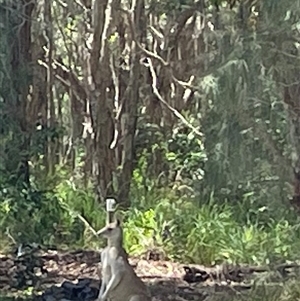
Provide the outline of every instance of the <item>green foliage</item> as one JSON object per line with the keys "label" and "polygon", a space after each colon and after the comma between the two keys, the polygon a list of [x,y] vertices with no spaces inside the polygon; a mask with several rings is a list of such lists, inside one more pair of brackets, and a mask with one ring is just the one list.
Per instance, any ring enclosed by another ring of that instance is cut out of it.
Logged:
{"label": "green foliage", "polygon": [[[161,190],[153,189],[149,191],[146,197],[139,199],[142,194],[143,186],[137,186],[131,191],[135,193],[132,197],[132,208],[122,213],[124,221],[125,246],[130,254],[141,254],[153,249],[159,249],[171,259],[197,263],[210,264],[223,262],[264,263],[275,262],[284,259],[294,259],[300,246],[297,242],[300,232],[298,225],[299,220],[295,217],[289,216],[289,222],[283,217],[279,220],[275,220],[266,214],[263,218],[258,217],[264,213],[264,209],[252,207],[253,212],[257,217],[256,223],[253,218],[243,219],[238,217],[250,215],[248,211],[249,196],[238,206],[234,206],[230,201],[221,205],[211,196],[210,200],[204,204],[194,199],[179,196],[172,190],[166,188]],[[92,189],[83,189],[77,183],[76,177],[67,180],[62,174],[54,191],[42,192],[32,188],[20,190],[11,188],[2,183],[1,189],[0,220],[2,229],[9,229],[11,235],[19,242],[36,242],[44,244],[54,244],[67,247],[87,247],[98,248],[103,242],[98,241],[93,235],[89,227],[78,216],[83,217],[96,230],[102,227],[105,222],[105,213],[102,207],[94,200]]]}
{"label": "green foliage", "polygon": [[86,193],[83,189],[79,190],[73,182],[66,180],[62,177],[55,178],[63,181],[52,190],[43,191],[35,187],[35,183],[32,182],[30,188],[23,185],[16,187],[12,186],[8,181],[0,183],[0,228],[3,229],[2,236],[9,240],[14,240],[18,243],[27,243],[34,242],[49,245],[71,246],[75,247],[79,245],[83,246],[92,239],[90,232],[78,217],[78,215],[85,217],[86,216],[99,227],[103,225],[105,214],[99,209],[90,193]]}
{"label": "green foliage", "polygon": [[[184,200],[171,201],[167,199],[162,199],[151,209],[141,210],[133,209],[125,214],[128,220],[125,224],[126,246],[130,253],[144,253],[149,246],[161,247],[171,258],[206,264],[225,262],[267,263],[284,258],[292,258],[296,252],[298,246],[293,243],[300,233],[297,224],[297,219],[294,220],[294,226],[283,219],[276,221],[271,219],[266,222],[266,226],[262,226],[249,220],[243,223],[239,222],[236,216],[247,214],[241,205],[239,212],[229,203],[222,206],[211,200],[209,204],[199,207],[191,200]],[[165,241],[162,234],[167,226],[170,236]]]}
{"label": "green foliage", "polygon": [[[193,31],[182,31],[182,35],[199,36],[201,57],[196,52],[191,54],[191,60],[184,65],[185,58],[170,62],[176,77],[187,80],[189,72],[180,74],[179,70],[190,69],[201,61],[200,73],[195,71],[194,96],[186,106],[186,110],[180,112],[194,126],[200,129],[203,137],[197,136],[178,120],[161,116],[162,121],[152,125],[151,118],[140,113],[146,111],[144,102],[139,102],[138,130],[136,134],[133,176],[131,180],[131,207],[123,213],[124,218],[125,246],[130,254],[141,254],[153,248],[159,248],[172,260],[210,264],[224,262],[267,263],[296,258],[300,247],[299,238],[299,218],[285,206],[290,190],[286,183],[290,181],[291,158],[294,150],[300,148],[290,137],[292,120],[282,101],[282,86],[292,87],[294,71],[300,69],[289,45],[294,40],[291,28],[298,28],[298,21],[284,2],[267,0],[261,4],[258,15],[260,30],[256,32],[243,32],[234,19],[242,18],[243,10],[231,11],[233,17],[225,11],[216,11],[212,6],[222,6],[227,1],[211,0],[207,10],[201,11],[201,21]],[[71,134],[66,133],[71,124],[63,121],[76,116],[70,110],[67,98],[63,99],[62,123],[51,128],[38,128],[32,133],[24,134],[14,115],[6,113],[12,108],[14,113],[17,92],[8,45],[16,38],[4,30],[15,26],[2,26],[0,50],[4,59],[0,61],[0,115],[2,122],[0,134],[1,169],[0,186],[0,236],[9,241],[15,239],[17,243],[32,242],[62,246],[68,248],[79,247],[98,248],[102,243],[92,233],[90,226],[97,230],[105,224],[105,214],[103,206],[96,201],[94,190],[89,185],[83,186],[82,180],[84,172],[80,169],[89,155],[87,150],[94,141],[74,142],[75,166],[72,170],[62,164],[56,163],[54,176],[46,174],[43,160],[46,155],[47,141],[71,140],[75,128],[69,128]],[[178,16],[196,2],[187,0],[151,1],[147,9],[163,22],[157,27],[172,33]],[[65,28],[66,36],[71,36],[81,19],[78,12],[70,12],[66,8],[67,14],[58,28]],[[57,32],[57,55],[67,66],[74,42],[63,40]],[[30,164],[30,184],[18,177],[18,165],[24,157]],[[179,58],[183,48],[178,34],[175,48],[166,56],[172,60],[172,51]],[[163,78],[159,78],[159,88],[164,96],[169,94]],[[70,70],[81,70],[86,65],[81,65],[75,54],[72,59],[76,64],[76,68],[69,65]],[[186,27],[194,28],[196,17],[187,21]],[[68,143],[62,143],[59,156],[63,156]],[[279,292],[282,300],[293,300]],[[217,17],[229,19],[218,24]],[[215,31],[207,27],[208,22],[216,27]],[[26,69],[21,68],[20,75],[25,77]],[[292,288],[295,299],[300,293]],[[28,78],[23,78],[21,83],[27,85]],[[296,2],[288,1],[296,9]],[[122,153],[123,144],[116,152]],[[250,10],[255,12],[255,2]],[[165,72],[157,72],[159,77]],[[61,9],[55,9],[59,15]],[[85,112],[75,112],[80,115]]]}
{"label": "green foliage", "polygon": [[62,217],[66,214],[58,206],[56,197],[47,197],[47,194],[32,188],[22,187],[24,188],[15,188],[11,186],[7,186],[2,182],[0,196],[1,200],[0,207],[0,219],[1,229],[7,229],[15,240],[19,243],[32,242],[32,241],[40,243],[52,243],[56,230],[57,225],[62,222]]}
{"label": "green foliage", "polygon": [[[89,226],[85,225],[82,220],[79,220],[79,215],[85,219],[94,229],[100,229],[105,224],[106,214],[103,207],[96,201],[92,192],[91,189],[83,189],[76,185],[76,181],[68,180],[64,180],[57,186],[56,190],[56,194],[62,208],[72,216],[73,220],[81,223],[84,227],[81,229],[80,236],[76,243],[81,246],[99,247],[99,243],[97,243]],[[73,230],[69,227],[73,225],[66,225],[66,230],[68,231]]]}
{"label": "green foliage", "polygon": [[150,9],[153,10],[158,13],[164,13],[168,15],[171,13],[173,14],[177,14],[183,10],[193,5],[193,1],[189,0],[169,0],[167,1],[151,1],[150,4]]}

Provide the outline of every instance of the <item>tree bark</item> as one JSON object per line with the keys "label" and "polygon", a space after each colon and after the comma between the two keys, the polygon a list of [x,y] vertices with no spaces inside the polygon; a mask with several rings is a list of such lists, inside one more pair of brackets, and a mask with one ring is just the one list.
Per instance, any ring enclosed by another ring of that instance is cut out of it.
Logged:
{"label": "tree bark", "polygon": [[109,195],[113,195],[114,153],[110,146],[113,140],[114,130],[114,125],[112,109],[112,101],[108,96],[108,90],[111,85],[111,76],[109,66],[109,58],[108,35],[111,28],[111,23],[112,10],[116,1],[110,0],[95,0],[94,5],[94,17],[93,21],[94,29],[90,63],[92,81],[90,89],[91,91],[91,104],[92,120],[94,135],[94,152],[95,156],[93,162],[93,173],[96,179],[96,189],[99,199],[103,200]]}
{"label": "tree bark", "polygon": [[[28,124],[29,117],[26,114],[26,109],[29,92],[29,86],[32,84],[30,78],[32,71],[30,66],[31,60],[31,17],[34,6],[34,2],[22,0],[19,3],[7,2],[3,8],[6,13],[1,15],[7,15],[6,23],[8,28],[12,30],[11,37],[8,32],[6,42],[11,48],[6,54],[11,57],[6,57],[10,63],[10,71],[9,85],[12,91],[7,95],[3,95],[4,103],[4,110],[10,117],[11,121],[15,123],[13,134],[11,139],[5,148],[9,167],[7,171],[15,176],[16,184],[25,183],[29,188],[30,184],[29,162],[30,150],[30,142],[31,136]],[[24,17],[19,25],[19,19],[14,18],[15,12]]]}

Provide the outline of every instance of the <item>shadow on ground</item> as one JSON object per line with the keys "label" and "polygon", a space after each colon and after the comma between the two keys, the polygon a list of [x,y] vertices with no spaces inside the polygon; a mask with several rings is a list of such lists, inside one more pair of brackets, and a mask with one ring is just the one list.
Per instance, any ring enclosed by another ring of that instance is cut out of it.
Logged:
{"label": "shadow on ground", "polygon": [[[98,273],[98,269],[100,257],[99,252],[83,250],[79,250],[72,252],[66,252],[54,250],[43,250],[39,248],[25,253],[18,257],[16,254],[0,255],[0,301],[94,301],[97,297],[100,284]],[[295,268],[291,264],[280,265],[274,270],[273,274],[264,267],[236,267],[223,266],[222,269],[197,266],[185,266],[179,263],[161,260],[149,260],[138,258],[130,258],[130,263],[134,268],[137,274],[149,287],[154,300],[166,301],[185,300],[191,301],[214,300],[240,300],[249,295],[252,285],[241,284],[244,280],[248,281],[260,274],[259,279],[273,275],[273,280],[266,280],[269,284],[268,293],[270,289],[276,291],[280,294],[282,280],[288,276],[290,268]],[[29,295],[34,297],[25,297]]]}

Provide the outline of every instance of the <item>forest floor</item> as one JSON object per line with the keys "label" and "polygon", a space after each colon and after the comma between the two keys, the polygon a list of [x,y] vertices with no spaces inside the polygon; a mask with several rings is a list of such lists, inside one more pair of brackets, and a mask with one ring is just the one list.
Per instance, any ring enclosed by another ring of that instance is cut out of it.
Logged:
{"label": "forest floor", "polygon": [[[235,300],[270,300],[262,296],[274,296],[276,301],[282,293],[283,283],[290,279],[298,278],[300,267],[296,264],[286,263],[271,267],[228,266],[208,267],[197,265],[189,265],[163,260],[152,260],[140,258],[130,258],[130,263],[134,268],[138,276],[148,285],[154,300],[182,300],[228,301]],[[100,283],[97,269],[100,257],[99,252],[83,250],[68,252],[38,249],[18,257],[13,254],[0,255],[0,297],[1,301],[10,300],[65,301],[71,300],[86,301],[93,301],[97,295]],[[255,294],[259,299],[249,298]]]}

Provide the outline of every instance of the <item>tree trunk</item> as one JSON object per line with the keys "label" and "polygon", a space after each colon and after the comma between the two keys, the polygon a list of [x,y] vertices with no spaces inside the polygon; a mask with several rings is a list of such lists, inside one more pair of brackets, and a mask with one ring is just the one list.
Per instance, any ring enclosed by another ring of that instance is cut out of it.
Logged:
{"label": "tree trunk", "polygon": [[296,83],[299,82],[299,77],[298,80],[296,75],[294,84],[284,88],[284,101],[287,107],[287,109],[290,119],[290,139],[292,143],[293,151],[292,157],[293,179],[294,193],[293,197],[290,201],[291,204],[299,214],[300,212],[300,95],[300,85]]}
{"label": "tree trunk", "polygon": [[92,81],[90,89],[91,91],[91,107],[94,136],[94,160],[93,172],[96,179],[96,189],[99,199],[103,200],[109,195],[113,194],[114,153],[110,146],[113,140],[114,130],[114,122],[112,110],[112,101],[109,97],[108,91],[111,87],[111,73],[109,67],[109,50],[107,38],[111,28],[111,21],[112,11],[115,7],[117,1],[103,0],[96,0],[94,3],[94,17],[93,21],[94,29],[90,63]]}
{"label": "tree trunk", "polygon": [[[130,187],[134,165],[135,151],[135,145],[134,145],[136,129],[138,109],[139,99],[140,75],[141,71],[140,62],[140,52],[134,40],[131,41],[130,77],[129,84],[125,93],[125,97],[121,120],[121,129],[122,151],[121,170],[118,181],[118,200],[123,207],[129,207],[130,205],[129,195],[130,191]],[[145,21],[144,10],[144,0],[138,0],[134,9],[133,20],[135,27],[135,38],[141,43],[143,38],[142,29]]]}
{"label": "tree trunk", "polygon": [[[30,67],[31,59],[31,17],[34,6],[33,2],[29,1],[19,1],[18,3],[8,2],[1,7],[2,12],[1,15],[7,18],[3,20],[6,24],[5,28],[10,28],[10,33],[6,32],[2,42],[8,46],[9,50],[5,51],[6,60],[11,63],[6,70],[9,70],[9,76],[7,79],[6,85],[10,87],[10,92],[2,96],[4,104],[4,112],[15,126],[10,140],[5,146],[5,151],[8,159],[7,172],[16,176],[15,180],[17,184],[25,183],[28,187],[30,184],[29,177],[30,177],[28,161],[29,161],[30,151],[29,147],[31,137],[28,125],[28,120],[30,120],[26,114],[27,99],[29,94],[30,78],[32,71]],[[23,21],[20,25],[18,18],[14,18],[15,14],[23,15]]]}

